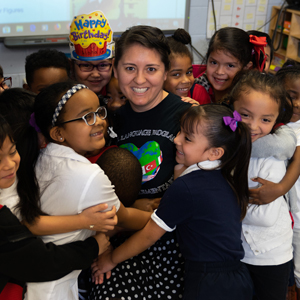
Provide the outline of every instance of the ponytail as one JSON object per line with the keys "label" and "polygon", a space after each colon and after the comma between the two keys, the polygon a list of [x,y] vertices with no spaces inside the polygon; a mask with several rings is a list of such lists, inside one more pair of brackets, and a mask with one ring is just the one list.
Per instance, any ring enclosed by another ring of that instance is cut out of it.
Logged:
{"label": "ponytail", "polygon": [[250,134],[248,126],[242,122],[237,122],[237,128],[235,132],[235,143],[234,147],[235,149],[232,153],[230,157],[222,162],[221,166],[221,171],[223,175],[229,183],[233,189],[238,199],[238,203],[241,209],[241,221],[245,216],[247,211],[247,207],[249,200],[248,175],[248,169],[251,152],[252,143]]}
{"label": "ponytail", "polygon": [[17,208],[19,208],[21,216],[25,221],[29,223],[33,223],[36,218],[44,214],[41,209],[40,204],[40,196],[39,187],[35,172],[35,167],[39,154],[39,146],[37,134],[34,128],[29,125],[29,119],[28,124],[23,132],[23,136],[18,139],[17,148],[21,158],[20,166],[17,172],[18,179],[17,190],[20,199]]}

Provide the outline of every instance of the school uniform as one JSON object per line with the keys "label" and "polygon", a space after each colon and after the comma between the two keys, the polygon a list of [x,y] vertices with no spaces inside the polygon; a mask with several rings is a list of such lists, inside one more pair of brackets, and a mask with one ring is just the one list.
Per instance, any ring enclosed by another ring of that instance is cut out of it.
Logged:
{"label": "school uniform", "polygon": [[[249,269],[254,283],[255,292],[261,299],[284,299],[288,283],[290,262],[293,257],[292,242],[292,221],[289,213],[289,209],[283,195],[274,201],[266,205],[259,205],[249,204],[246,216],[243,221],[242,230],[243,231],[242,238],[245,256],[242,260]],[[263,158],[257,158],[251,157],[248,172],[248,182],[249,188],[255,188],[258,184],[250,179],[258,177],[277,183],[281,181],[286,171],[285,163],[273,157]]]}
{"label": "school uniform", "polygon": [[152,218],[158,226],[169,232],[176,229],[180,249],[185,259],[185,282],[183,299],[189,300],[204,299],[226,299],[231,300],[252,299],[252,283],[248,271],[240,261],[244,255],[241,239],[241,224],[240,219],[241,211],[233,190],[223,176],[220,169],[212,170],[205,170],[218,167],[218,162],[205,161],[191,166],[174,182],[165,194],[157,210],[152,214]]}
{"label": "school uniform", "polygon": [[[42,150],[37,162],[36,169],[36,174],[40,188],[41,194],[41,210],[50,215],[72,215],[77,214],[86,208],[101,203],[107,203],[109,211],[115,204],[117,211],[120,206],[120,202],[115,194],[110,181],[98,165],[92,164],[84,157],[78,154],[71,148],[53,143],[49,143],[46,148]],[[74,271],[57,281],[38,283],[29,283],[26,295],[26,299],[30,300],[65,299],[78,299],[77,277],[81,271]],[[53,242],[58,245],[79,240],[83,240],[96,233],[86,229],[71,232],[42,236],[43,242]]]}

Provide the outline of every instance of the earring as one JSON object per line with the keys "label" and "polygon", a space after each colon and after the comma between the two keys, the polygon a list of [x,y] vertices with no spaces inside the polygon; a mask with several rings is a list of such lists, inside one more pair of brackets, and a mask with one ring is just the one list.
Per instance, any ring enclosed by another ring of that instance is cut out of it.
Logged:
{"label": "earring", "polygon": [[64,138],[60,137],[60,141],[64,140],[62,139]]}

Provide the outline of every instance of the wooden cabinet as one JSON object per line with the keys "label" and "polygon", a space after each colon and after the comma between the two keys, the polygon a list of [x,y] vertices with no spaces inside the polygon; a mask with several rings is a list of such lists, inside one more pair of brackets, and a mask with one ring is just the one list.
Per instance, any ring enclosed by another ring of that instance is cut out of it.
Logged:
{"label": "wooden cabinet", "polygon": [[[278,45],[280,43],[278,50],[275,51],[273,60],[272,64],[281,67],[282,63],[288,59],[291,59],[300,62],[300,11],[290,9],[286,9],[286,13],[281,13],[280,19],[278,23],[277,28],[275,28],[278,16],[281,6],[273,6],[272,11],[271,18],[275,16],[272,20],[270,24],[269,34],[271,39],[275,33],[274,45],[275,49]],[[280,39],[282,22],[283,18],[286,22],[286,26],[290,28],[284,28],[280,42]]]}

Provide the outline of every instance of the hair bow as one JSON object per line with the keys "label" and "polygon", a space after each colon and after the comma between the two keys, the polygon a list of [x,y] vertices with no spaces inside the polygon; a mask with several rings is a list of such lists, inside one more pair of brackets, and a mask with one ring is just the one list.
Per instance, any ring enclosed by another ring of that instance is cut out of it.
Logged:
{"label": "hair bow", "polygon": [[223,118],[225,125],[229,126],[234,133],[237,127],[237,122],[242,121],[242,119],[240,115],[237,111],[234,111],[233,114],[233,118],[232,118],[229,116],[224,116]]}
{"label": "hair bow", "polygon": [[32,113],[30,117],[29,123],[36,131],[37,132],[41,132],[40,128],[37,126],[35,119],[35,113]]}
{"label": "hair bow", "polygon": [[[259,70],[260,71],[262,72],[263,70],[264,65],[267,58],[266,53],[265,55],[264,47],[266,47],[267,46],[266,37],[258,37],[254,35],[249,35],[249,40],[254,46],[254,52],[256,60],[256,63]],[[260,51],[262,51],[264,58],[261,64],[259,63],[260,57]]]}

